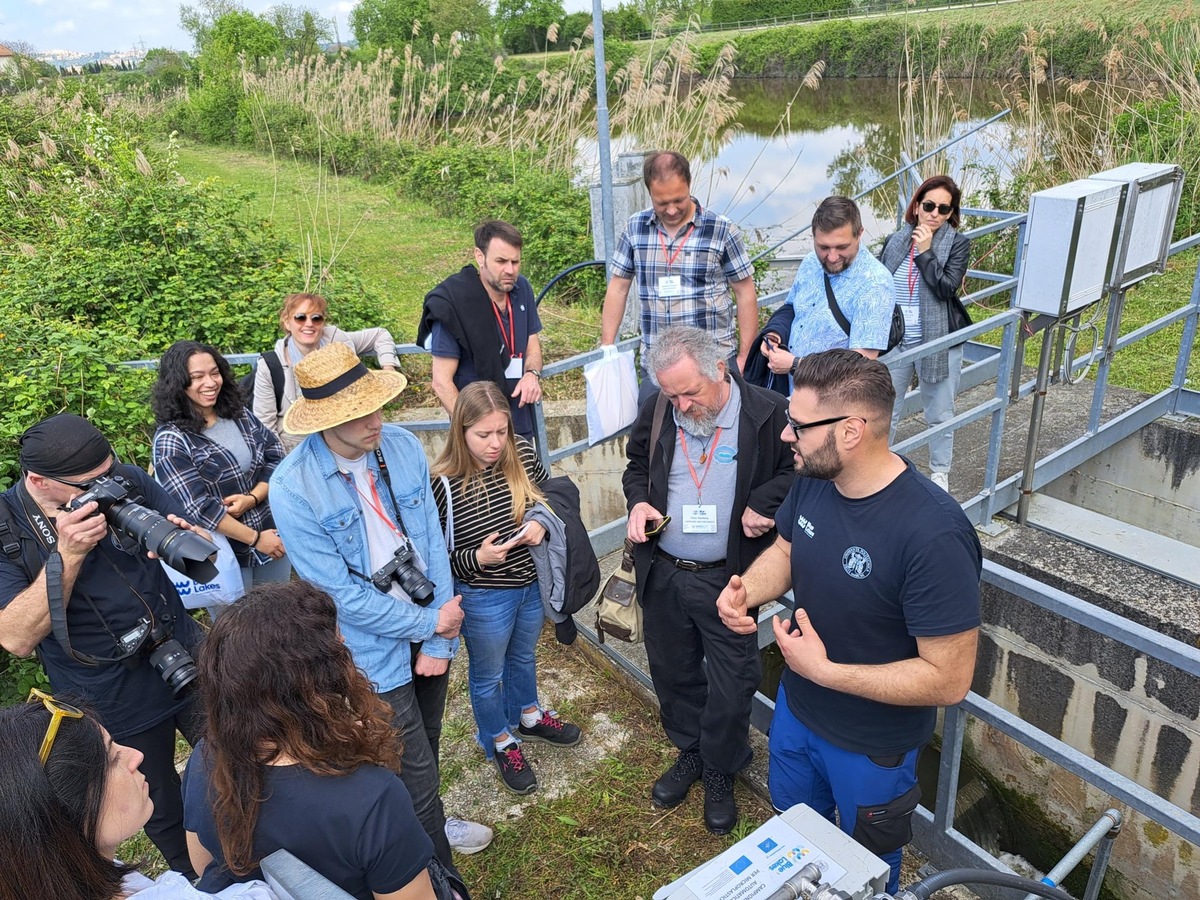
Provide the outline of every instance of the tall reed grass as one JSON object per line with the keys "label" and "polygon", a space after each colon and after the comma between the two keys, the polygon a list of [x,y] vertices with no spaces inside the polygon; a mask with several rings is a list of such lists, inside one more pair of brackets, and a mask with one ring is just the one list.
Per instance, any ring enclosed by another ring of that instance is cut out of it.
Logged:
{"label": "tall reed grass", "polygon": [[[500,77],[505,62],[497,56],[490,78],[474,84],[457,81],[454,64],[463,47],[457,34],[450,38],[441,57],[429,65],[407,44],[399,54],[384,50],[365,65],[346,56],[271,62],[261,73],[243,66],[242,87],[251,106],[256,109],[255,130],[269,128],[273,117],[268,111],[291,110],[325,135],[352,134],[390,143],[426,147],[449,141],[513,151],[531,154],[535,165],[556,172],[573,172],[580,145],[595,134],[591,110],[594,101],[593,50],[574,40],[564,58],[516,81]],[[698,72],[693,47],[696,31],[688,30],[669,39],[656,40],[647,56],[636,56],[611,77],[610,103],[614,125],[645,148],[672,147],[693,155],[712,148],[716,135],[725,131],[741,106],[728,95],[733,71],[733,47],[724,48],[709,71]],[[549,40],[554,42],[558,28],[550,29]]]}

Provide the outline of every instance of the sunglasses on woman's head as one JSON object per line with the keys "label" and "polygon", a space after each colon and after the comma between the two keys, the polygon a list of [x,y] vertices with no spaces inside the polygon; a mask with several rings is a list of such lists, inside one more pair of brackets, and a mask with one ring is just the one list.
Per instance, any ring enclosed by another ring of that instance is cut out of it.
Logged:
{"label": "sunglasses on woman's head", "polygon": [[41,702],[45,709],[51,713],[51,720],[39,750],[39,759],[42,765],[46,764],[63,718],[83,719],[84,715],[82,711],[73,706],[57,700],[51,695],[37,689],[32,688],[26,702],[32,703]]}
{"label": "sunglasses on woman's head", "polygon": [[927,213],[932,213],[935,209],[942,216],[949,216],[953,211],[953,206],[946,204],[936,204],[930,200],[921,201],[920,207]]}
{"label": "sunglasses on woman's head", "polygon": [[298,322],[303,323],[310,319],[314,324],[318,324],[324,321],[326,317],[322,314],[314,314],[310,315],[301,313],[299,314],[294,314],[293,319]]}

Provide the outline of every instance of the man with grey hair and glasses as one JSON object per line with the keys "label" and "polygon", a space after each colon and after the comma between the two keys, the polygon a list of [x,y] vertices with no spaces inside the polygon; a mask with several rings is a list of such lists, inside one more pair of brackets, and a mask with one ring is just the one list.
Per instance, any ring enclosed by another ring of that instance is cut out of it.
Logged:
{"label": "man with grey hair and glasses", "polygon": [[777,440],[786,423],[786,400],[780,395],[748,384],[728,365],[726,352],[705,329],[676,325],[661,332],[645,356],[645,365],[659,389],[641,408],[628,442],[628,464],[622,480],[629,511],[627,534],[633,545],[639,597],[643,606],[647,654],[664,730],[680,752],[676,761],[653,785],[652,800],[665,809],[683,802],[692,783],[703,778],[705,788],[704,821],[710,831],[720,834],[731,832],[737,820],[732,777],[751,760],[748,732],[751,702],[760,679],[757,637],[732,633],[722,625],[714,602],[731,575],[744,570],[774,540],[774,515],[793,479],[791,452]]}

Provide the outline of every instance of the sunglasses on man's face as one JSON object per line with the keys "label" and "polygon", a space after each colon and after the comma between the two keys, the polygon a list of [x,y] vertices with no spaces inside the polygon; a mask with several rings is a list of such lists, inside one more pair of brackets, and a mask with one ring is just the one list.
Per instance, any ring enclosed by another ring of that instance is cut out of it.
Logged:
{"label": "sunglasses on man's face", "polygon": [[320,324],[326,319],[325,315],[321,314],[314,314],[310,315],[301,313],[299,314],[294,314],[293,318],[296,322],[303,323],[311,319],[314,324]]}
{"label": "sunglasses on man's face", "polygon": [[948,204],[937,204],[928,200],[920,202],[921,209],[927,213],[931,213],[936,210],[942,217],[949,216],[953,211],[953,206]]}

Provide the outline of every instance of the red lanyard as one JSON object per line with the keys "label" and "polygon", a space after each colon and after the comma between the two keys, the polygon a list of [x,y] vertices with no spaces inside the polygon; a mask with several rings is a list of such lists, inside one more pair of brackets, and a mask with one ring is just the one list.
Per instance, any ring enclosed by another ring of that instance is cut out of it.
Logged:
{"label": "red lanyard", "polygon": [[662,232],[658,231],[658,235],[662,249],[664,258],[668,271],[680,254],[695,226],[693,221],[689,226],[687,230],[673,254],[668,255],[666,242]]}
{"label": "red lanyard", "polygon": [[687,451],[685,431],[680,426],[679,435],[682,449],[693,481],[697,488],[697,503],[701,500],[702,486],[707,475],[720,438],[721,427],[717,428],[709,445],[712,449],[713,453],[702,452],[700,462],[704,465],[703,474],[698,478]]}
{"label": "red lanyard", "polygon": [[506,333],[502,318],[494,301],[491,306],[499,328],[501,336],[509,353],[510,358],[516,356],[515,345],[515,322],[512,311],[511,295],[506,293],[507,313],[510,331]]}
{"label": "red lanyard", "polygon": [[911,248],[908,261],[909,265],[907,279],[908,279],[909,299],[911,300],[914,296],[915,290],[920,278],[919,272],[915,266],[915,257],[916,249],[914,243]]}
{"label": "red lanyard", "polygon": [[367,504],[385,523],[391,531],[399,537],[404,538],[403,534],[386,514],[376,488],[373,473],[368,469],[367,474],[371,491],[371,498],[363,493],[352,476],[347,473],[345,476],[351,485],[359,495]]}

